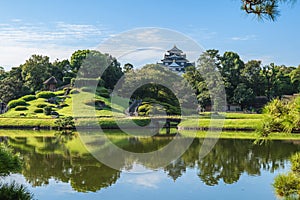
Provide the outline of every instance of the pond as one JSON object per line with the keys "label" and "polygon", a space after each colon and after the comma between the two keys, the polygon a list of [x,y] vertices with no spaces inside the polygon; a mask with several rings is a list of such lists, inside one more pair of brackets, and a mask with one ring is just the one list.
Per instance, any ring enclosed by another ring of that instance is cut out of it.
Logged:
{"label": "pond", "polygon": [[[110,200],[119,199],[178,199],[182,200],[201,199],[271,199],[276,199],[272,185],[274,177],[278,174],[289,170],[289,157],[294,153],[300,150],[300,145],[295,141],[281,141],[277,140],[269,141],[255,145],[253,140],[225,139],[220,139],[205,158],[199,158],[199,153],[204,139],[194,139],[188,149],[178,159],[173,161],[167,166],[156,168],[153,160],[139,162],[131,158],[126,158],[119,169],[113,169],[99,162],[83,145],[79,136],[36,136],[32,134],[28,136],[16,136],[15,133],[13,137],[0,137],[0,141],[8,143],[15,151],[20,153],[24,160],[23,173],[11,175],[2,179],[2,181],[9,182],[13,180],[26,185],[30,191],[34,193],[36,199],[46,200],[61,199],[106,199]],[[150,152],[167,144],[173,139],[165,137],[144,138],[121,136],[114,135],[109,139],[128,151],[135,152]]]}

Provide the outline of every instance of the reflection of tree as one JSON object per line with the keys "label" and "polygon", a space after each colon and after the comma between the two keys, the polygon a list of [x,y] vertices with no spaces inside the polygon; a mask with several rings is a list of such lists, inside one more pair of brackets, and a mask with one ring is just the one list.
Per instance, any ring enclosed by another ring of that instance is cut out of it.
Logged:
{"label": "reflection of tree", "polygon": [[120,175],[120,171],[108,167],[100,163],[90,155],[72,155],[61,143],[57,141],[57,138],[35,138],[35,146],[27,143],[29,139],[23,138],[10,138],[9,141],[10,145],[14,147],[16,151],[19,151],[23,157],[25,165],[23,171],[23,175],[30,184],[34,186],[40,186],[49,184],[49,180],[52,178],[59,181],[65,182],[69,182],[76,191],[84,192],[89,191],[96,191],[102,188],[108,187],[116,182]]}
{"label": "reflection of tree", "polygon": [[[116,182],[120,176],[120,171],[108,167],[102,164],[85,151],[75,152],[69,144],[75,141],[75,149],[79,149],[77,141],[80,138],[74,138],[71,140],[64,140],[63,138],[47,137],[29,137],[27,138],[9,138],[8,143],[13,147],[15,151],[20,152],[24,160],[25,165],[23,170],[23,174],[27,181],[34,186],[48,185],[51,178],[64,182],[70,182],[74,190],[82,192],[91,191],[96,191],[110,186]],[[300,150],[300,146],[291,143],[278,141],[267,142],[262,145],[254,145],[253,140],[233,140],[229,139],[219,140],[211,152],[205,157],[199,160],[199,153],[204,139],[195,139],[189,149],[179,158],[164,168],[164,171],[175,181],[185,173],[187,168],[197,168],[199,178],[206,184],[211,186],[216,185],[221,181],[230,184],[237,182],[242,174],[246,173],[250,175],[260,175],[262,169],[267,170],[272,172],[282,166],[291,154]],[[131,152],[151,152],[161,148],[168,144],[173,139],[169,138],[140,138],[130,139],[127,137],[113,137],[112,142],[124,149]],[[148,168],[154,169],[160,158],[153,157],[153,159],[137,160],[133,157],[125,157],[120,155],[121,164],[120,169],[130,169],[134,163],[138,162]]]}
{"label": "reflection of tree", "polygon": [[[216,185],[222,180],[227,184],[231,184],[238,181],[242,173],[246,173],[250,175],[260,175],[261,169],[268,170],[272,172],[280,167],[284,166],[284,161],[287,160],[292,153],[298,151],[299,146],[279,141],[274,141],[266,143],[262,145],[254,145],[253,141],[249,140],[219,140],[213,150],[205,157],[199,160],[199,151],[201,147],[202,139],[196,139],[191,146],[176,163],[180,163],[180,165],[173,164],[166,167],[165,170],[168,174],[172,174],[176,171],[175,176],[171,177],[176,179],[182,174],[178,173],[179,169],[182,165],[186,167],[196,167],[199,169],[198,174],[199,178],[206,184],[211,186]],[[180,172],[184,172],[186,170],[181,170]]]}

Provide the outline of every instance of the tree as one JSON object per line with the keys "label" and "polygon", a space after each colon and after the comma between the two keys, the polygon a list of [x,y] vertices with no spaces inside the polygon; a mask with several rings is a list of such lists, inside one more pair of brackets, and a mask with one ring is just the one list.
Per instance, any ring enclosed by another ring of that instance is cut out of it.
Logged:
{"label": "tree", "polygon": [[233,101],[234,91],[237,86],[242,82],[242,78],[240,75],[242,72],[244,68],[244,63],[240,58],[238,54],[233,52],[225,52],[223,56],[220,57],[220,61],[219,70],[223,78],[227,97],[227,102],[232,103]]}
{"label": "tree", "polygon": [[295,89],[296,94],[297,93],[300,92],[300,66],[299,64],[298,68],[294,69],[290,74],[291,82],[293,85]]}
{"label": "tree", "polygon": [[0,80],[4,79],[6,76],[6,74],[4,68],[0,66]]}
{"label": "tree", "polygon": [[21,76],[22,71],[20,67],[16,68],[12,68],[11,71],[7,72],[7,77],[2,80],[0,80],[0,98],[3,102],[8,103],[10,100],[18,98],[26,94],[30,93],[29,89],[25,86],[23,81],[22,78],[22,74]]}
{"label": "tree", "polygon": [[252,88],[247,87],[244,83],[240,83],[236,88],[234,91],[233,102],[238,104],[241,105],[242,111],[245,107],[249,106],[247,107],[251,106],[255,97],[254,93],[252,89]]}
{"label": "tree", "polygon": [[265,88],[263,76],[261,74],[261,61],[253,60],[246,62],[245,67],[241,73],[242,78],[242,82],[246,84],[247,87],[252,89],[255,96],[261,96],[265,95]]}
{"label": "tree", "polygon": [[43,82],[51,76],[51,68],[52,66],[49,60],[49,56],[36,55],[32,55],[24,64],[20,66],[22,70],[22,79],[24,80],[24,84],[29,88],[31,92],[34,92],[40,90],[43,86]]}
{"label": "tree", "polygon": [[292,3],[296,1],[294,0],[242,0],[242,10],[243,10],[248,14],[254,14],[260,19],[266,19],[270,20],[275,21],[277,17],[278,17],[280,13],[278,8],[280,3]]}
{"label": "tree", "polygon": [[131,69],[132,71],[134,67],[133,66],[131,63],[126,63],[123,68],[123,72],[126,73],[131,71]]}
{"label": "tree", "polygon": [[83,62],[86,58],[87,56],[90,52],[90,50],[78,50],[74,52],[71,56],[70,62],[72,70],[75,72],[77,72],[81,66]]}

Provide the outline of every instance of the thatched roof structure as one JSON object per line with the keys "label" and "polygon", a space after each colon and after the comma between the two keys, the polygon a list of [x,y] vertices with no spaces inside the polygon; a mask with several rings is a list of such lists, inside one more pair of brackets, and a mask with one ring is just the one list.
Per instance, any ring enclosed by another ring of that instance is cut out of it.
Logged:
{"label": "thatched roof structure", "polygon": [[43,84],[47,85],[56,84],[57,84],[57,81],[55,77],[53,76],[50,77],[50,78],[43,82]]}

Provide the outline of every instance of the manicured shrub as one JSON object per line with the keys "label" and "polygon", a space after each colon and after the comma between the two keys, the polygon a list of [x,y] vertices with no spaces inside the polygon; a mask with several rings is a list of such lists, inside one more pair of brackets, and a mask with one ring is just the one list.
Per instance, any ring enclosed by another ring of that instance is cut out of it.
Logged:
{"label": "manicured shrub", "polygon": [[72,89],[70,92],[70,94],[78,94],[80,92],[76,89]]}
{"label": "manicured shrub", "polygon": [[24,97],[20,98],[27,102],[31,101],[36,99],[36,96],[34,95],[25,95],[27,96],[22,96]]}
{"label": "manicured shrub", "polygon": [[93,90],[91,88],[87,87],[83,87],[80,89],[84,92],[93,92]]}
{"label": "manicured shrub", "polygon": [[39,104],[38,103],[37,108],[43,108],[47,106],[47,104]]}
{"label": "manicured shrub", "polygon": [[105,105],[105,102],[99,99],[93,99],[95,100],[90,100],[85,102],[86,105],[93,106],[100,106]]}
{"label": "manicured shrub", "polygon": [[65,92],[64,90],[59,90],[61,91],[57,91],[53,93],[57,96],[62,96],[66,93]]}
{"label": "manicured shrub", "polygon": [[8,107],[10,108],[14,108],[18,106],[26,106],[27,104],[25,100],[21,99],[16,99],[18,100],[13,100],[8,103]]}
{"label": "manicured shrub", "polygon": [[43,113],[45,111],[41,108],[38,108],[34,110],[34,113]]}
{"label": "manicured shrub", "polygon": [[55,93],[48,91],[41,91],[43,92],[38,92],[40,93],[36,94],[36,98],[40,98],[49,99],[49,98],[57,96],[55,94]]}
{"label": "manicured shrub", "polygon": [[110,94],[108,93],[100,93],[99,96],[106,98],[110,98]]}
{"label": "manicured shrub", "polygon": [[28,110],[26,106],[17,106],[16,108],[15,106],[15,111],[21,111]]}
{"label": "manicured shrub", "polygon": [[51,115],[52,109],[52,107],[50,106],[46,106],[46,108],[45,106],[43,110],[45,115]]}

